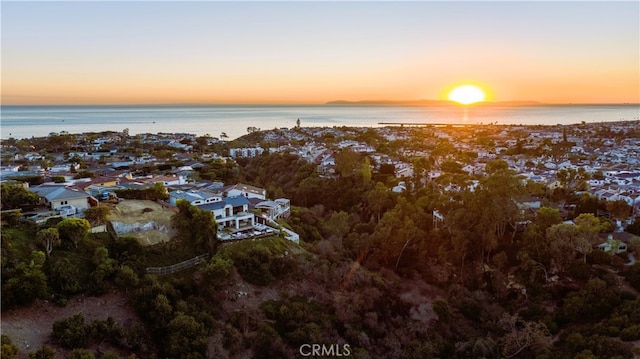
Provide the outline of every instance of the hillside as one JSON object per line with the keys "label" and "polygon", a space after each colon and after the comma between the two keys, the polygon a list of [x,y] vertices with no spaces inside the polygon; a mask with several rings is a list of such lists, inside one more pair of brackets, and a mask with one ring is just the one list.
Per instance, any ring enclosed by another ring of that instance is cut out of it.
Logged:
{"label": "hillside", "polygon": [[[181,153],[170,163],[153,163],[134,169],[147,176],[167,174],[198,158],[189,184],[206,189],[216,179],[263,188],[267,198],[288,198],[286,216],[267,223],[277,228],[259,239],[218,240],[220,213],[179,200],[176,213],[149,201],[123,200],[106,217],[131,231],[90,233],[87,219],[55,217],[38,224],[14,209],[2,213],[2,310],[3,358],[41,356],[52,350],[72,358],[296,358],[309,344],[356,358],[634,358],[640,351],[640,264],[629,255],[640,252],[640,219],[632,219],[632,208],[623,200],[609,201],[587,194],[590,179],[634,179],[633,164],[620,164],[592,177],[583,167],[571,167],[572,163],[594,164],[591,154],[568,154],[573,142],[583,141],[583,149],[595,153],[606,146],[631,153],[639,136],[635,125],[622,123],[535,128],[488,126],[428,128],[296,128],[289,130],[255,131],[229,144],[200,142],[204,153],[210,145],[219,150],[272,141],[281,152],[266,151],[256,156],[206,160],[198,153]],[[568,166],[554,171],[556,189],[523,177],[525,170],[548,176],[550,161]],[[12,193],[11,206],[38,200],[19,184],[3,184],[3,193]],[[151,267],[171,267],[184,262],[196,264],[165,275],[152,275]],[[134,194],[171,195],[162,183],[158,182]],[[240,214],[243,219],[253,210],[238,205],[224,215]],[[163,239],[153,241],[143,229],[162,229]],[[300,243],[284,239],[282,227],[299,234]],[[97,206],[88,218],[99,223],[102,206]],[[225,229],[257,233],[246,221],[240,228]],[[616,230],[618,222],[625,224],[627,232]],[[600,243],[609,243],[609,252],[599,248]],[[33,324],[42,311],[42,323]]]}
{"label": "hillside", "polygon": [[[104,320],[110,317],[114,318],[115,322],[127,330],[131,330],[137,326],[143,324],[136,312],[128,303],[126,295],[121,292],[112,292],[96,297],[81,295],[70,299],[67,305],[63,307],[58,306],[48,301],[38,301],[28,307],[11,309],[2,313],[2,334],[10,337],[19,349],[16,359],[29,359],[28,353],[36,350],[44,345],[52,345],[50,336],[54,322],[82,313],[86,321]],[[57,348],[58,357],[68,354],[68,351],[61,348]],[[108,347],[104,346],[102,350]]]}

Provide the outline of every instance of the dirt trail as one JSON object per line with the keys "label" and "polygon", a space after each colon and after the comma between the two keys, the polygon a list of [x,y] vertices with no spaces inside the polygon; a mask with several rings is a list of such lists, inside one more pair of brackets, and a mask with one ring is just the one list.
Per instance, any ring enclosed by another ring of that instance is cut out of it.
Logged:
{"label": "dirt trail", "polygon": [[28,353],[35,351],[45,344],[49,344],[49,337],[51,333],[53,322],[82,312],[87,324],[97,319],[104,320],[110,316],[114,318],[117,323],[125,328],[129,328],[141,322],[123,294],[118,292],[111,292],[99,297],[88,297],[80,296],[72,298],[65,307],[59,307],[50,302],[40,300],[28,307],[12,309],[1,313],[1,323],[0,330],[2,334],[8,335],[19,350],[17,357],[28,359]]}

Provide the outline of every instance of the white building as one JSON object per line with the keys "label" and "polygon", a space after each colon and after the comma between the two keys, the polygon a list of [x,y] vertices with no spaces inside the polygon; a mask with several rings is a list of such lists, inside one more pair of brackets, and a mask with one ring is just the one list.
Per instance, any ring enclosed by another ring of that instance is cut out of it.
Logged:
{"label": "white building", "polygon": [[273,220],[280,218],[287,218],[290,214],[290,200],[283,198],[279,198],[273,201],[263,201],[256,204],[255,208],[261,211],[268,219]]}
{"label": "white building", "polygon": [[264,149],[260,147],[254,147],[250,148],[234,148],[230,149],[230,157],[235,158],[252,158],[257,156],[263,153]]}
{"label": "white building", "polygon": [[266,190],[264,189],[249,185],[238,183],[238,184],[226,188],[225,191],[227,193],[227,197],[231,197],[242,196],[246,198],[255,198],[259,199],[266,200]]}
{"label": "white building", "polygon": [[192,205],[198,206],[202,205],[221,201],[222,197],[207,191],[194,191],[196,190],[185,191],[177,190],[169,193],[169,198],[168,202],[172,205],[176,206],[178,200],[182,199],[188,201]]}
{"label": "white building", "polygon": [[30,188],[31,191],[36,193],[40,196],[43,203],[53,210],[63,210],[68,213],[70,206],[75,209],[75,213],[81,213],[90,207],[89,201],[90,195],[84,192],[78,190],[66,188],[64,185],[42,185]]}
{"label": "white building", "polygon": [[232,197],[225,197],[217,201],[199,206],[200,209],[212,211],[216,222],[222,228],[233,228],[237,229],[246,228],[251,228],[255,225],[254,214],[249,212],[249,202],[247,198],[243,196],[236,196]]}

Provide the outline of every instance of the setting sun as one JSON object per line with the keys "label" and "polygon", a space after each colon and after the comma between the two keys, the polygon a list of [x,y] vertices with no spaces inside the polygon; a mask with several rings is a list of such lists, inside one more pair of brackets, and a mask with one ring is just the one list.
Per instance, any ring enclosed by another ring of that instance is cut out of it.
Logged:
{"label": "setting sun", "polygon": [[476,86],[472,85],[464,85],[454,88],[448,95],[448,99],[465,105],[471,104],[484,101],[486,96],[484,91],[480,88]]}

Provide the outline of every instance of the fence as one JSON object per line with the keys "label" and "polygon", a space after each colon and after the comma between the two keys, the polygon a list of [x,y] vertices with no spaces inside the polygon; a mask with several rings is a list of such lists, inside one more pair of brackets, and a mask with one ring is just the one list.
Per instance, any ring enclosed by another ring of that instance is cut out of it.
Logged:
{"label": "fence", "polygon": [[160,267],[146,267],[146,274],[166,275],[174,273],[197,265],[208,260],[211,254],[207,253],[170,266]]}

